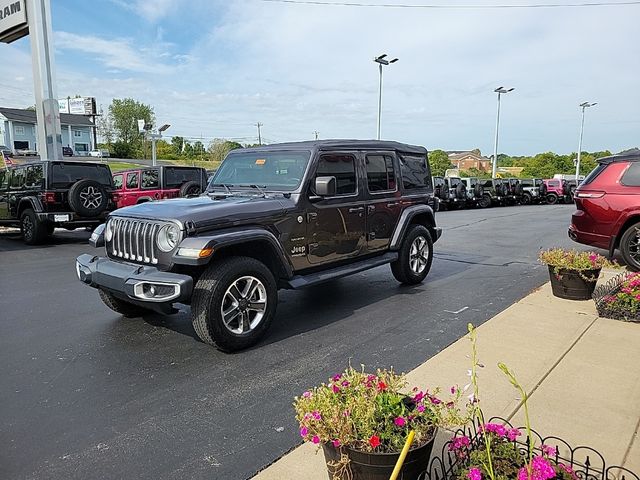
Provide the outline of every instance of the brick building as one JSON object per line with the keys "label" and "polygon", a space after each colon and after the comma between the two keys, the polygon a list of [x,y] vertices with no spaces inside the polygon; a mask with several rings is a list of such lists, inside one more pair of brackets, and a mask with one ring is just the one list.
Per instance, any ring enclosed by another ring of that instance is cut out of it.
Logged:
{"label": "brick building", "polygon": [[476,151],[454,152],[449,152],[449,157],[451,164],[457,168],[457,169],[467,171],[473,168],[481,172],[490,172],[492,167],[491,159],[483,156],[477,149]]}

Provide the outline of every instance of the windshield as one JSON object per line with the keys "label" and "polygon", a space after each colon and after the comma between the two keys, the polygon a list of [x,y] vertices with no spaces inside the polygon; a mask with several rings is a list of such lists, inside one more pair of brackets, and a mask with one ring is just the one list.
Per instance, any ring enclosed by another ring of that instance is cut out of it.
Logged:
{"label": "windshield", "polygon": [[299,186],[307,166],[310,156],[310,152],[274,151],[256,151],[244,152],[240,151],[230,153],[223,162],[209,184],[208,191],[223,185],[230,187],[257,185],[267,190],[284,191],[293,191]]}

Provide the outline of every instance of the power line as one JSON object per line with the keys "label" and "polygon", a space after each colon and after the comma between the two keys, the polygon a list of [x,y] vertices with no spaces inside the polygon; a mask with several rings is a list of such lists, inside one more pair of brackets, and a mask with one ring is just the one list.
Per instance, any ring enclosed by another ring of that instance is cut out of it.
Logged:
{"label": "power line", "polygon": [[412,4],[402,4],[353,2],[349,2],[318,0],[259,0],[268,3],[329,6],[366,7],[393,8],[436,9],[511,9],[534,8],[565,8],[588,7],[617,6],[621,6],[640,5],[640,0],[616,2],[605,1],[595,2],[559,3],[514,4],[476,5],[469,4],[465,5]]}

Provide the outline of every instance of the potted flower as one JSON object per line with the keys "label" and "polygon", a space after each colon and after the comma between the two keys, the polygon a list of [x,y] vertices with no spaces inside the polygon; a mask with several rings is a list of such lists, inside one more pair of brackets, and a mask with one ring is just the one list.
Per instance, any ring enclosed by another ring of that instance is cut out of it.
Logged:
{"label": "potted flower", "polygon": [[593,252],[579,252],[575,250],[566,250],[559,248],[540,251],[539,260],[548,266],[552,289],[554,296],[565,299],[576,300],[587,300],[591,299],[598,278],[603,267],[614,267],[615,265],[602,256]]}
{"label": "potted flower", "polygon": [[403,463],[400,478],[405,480],[416,479],[426,470],[436,432],[439,427],[464,424],[467,418],[457,406],[463,393],[455,387],[451,387],[451,396],[445,400],[439,397],[439,390],[423,391],[416,388],[408,391],[405,377],[390,370],[379,370],[374,374],[349,368],[342,373],[333,376],[328,382],[310,390],[295,398],[294,405],[302,439],[323,448],[330,479],[389,479],[408,437],[412,436],[414,440]]}
{"label": "potted flower", "polygon": [[593,296],[599,316],[607,318],[629,321],[640,321],[640,273],[634,272],[633,273],[626,272],[615,277],[595,291]]}

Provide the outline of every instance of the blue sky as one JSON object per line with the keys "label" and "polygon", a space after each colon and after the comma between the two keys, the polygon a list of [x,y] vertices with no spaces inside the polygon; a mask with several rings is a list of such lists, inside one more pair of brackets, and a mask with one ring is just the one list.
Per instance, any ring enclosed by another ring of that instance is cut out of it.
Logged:
{"label": "blue sky", "polygon": [[[580,115],[578,104],[588,100],[599,104],[587,111],[583,149],[620,151],[640,144],[640,5],[579,8],[521,9],[425,9],[298,5],[249,0],[226,1],[204,0],[51,0],[56,53],[58,94],[95,96],[99,105],[108,106],[112,98],[130,97],[153,105],[158,123],[171,123],[169,134],[203,139],[232,138],[252,143],[257,138],[255,122],[263,123],[262,133],[269,142],[312,139],[316,129],[322,138],[374,138],[376,131],[378,73],[372,57],[383,52],[401,58],[384,72],[382,137],[437,148],[463,150],[477,147],[488,154],[492,152],[496,102],[493,88],[502,85],[515,87],[515,91],[502,98],[500,151],[517,156],[551,150],[566,154],[577,149]],[[0,44],[3,74],[0,80],[0,106],[23,107],[33,104],[29,41],[27,37],[10,45]],[[533,2],[484,0],[475,1],[411,0],[412,4],[520,4]],[[395,3],[370,0],[366,3]]]}

